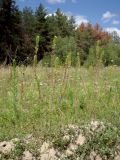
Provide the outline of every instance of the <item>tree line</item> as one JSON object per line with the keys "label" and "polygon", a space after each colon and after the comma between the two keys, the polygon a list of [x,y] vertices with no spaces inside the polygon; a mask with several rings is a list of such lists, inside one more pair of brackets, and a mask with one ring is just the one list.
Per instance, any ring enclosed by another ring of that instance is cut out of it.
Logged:
{"label": "tree line", "polygon": [[[15,0],[1,0],[0,3],[0,63],[9,64],[11,63],[13,59],[16,59],[17,64],[31,64],[33,60],[35,47],[35,39],[38,34],[40,38],[39,42],[39,46],[37,56],[37,60],[40,61],[43,57],[47,57],[47,61],[54,51],[54,53],[60,60],[63,65],[68,54],[70,54],[72,58],[72,62],[73,66],[76,62],[76,60],[78,53],[80,56],[80,61],[82,65],[95,65],[99,56],[102,62],[106,66],[112,64],[116,65],[120,65],[120,38],[116,32],[110,34],[102,29],[98,23],[93,26],[90,22],[86,24],[82,23],[80,26],[76,26],[75,22],[75,18],[72,16],[68,18],[60,9],[57,9],[55,13],[50,15],[41,3],[35,11],[35,12],[29,7],[25,7],[21,12],[16,4]],[[52,46],[55,38],[56,36],[55,47],[54,50]]]}

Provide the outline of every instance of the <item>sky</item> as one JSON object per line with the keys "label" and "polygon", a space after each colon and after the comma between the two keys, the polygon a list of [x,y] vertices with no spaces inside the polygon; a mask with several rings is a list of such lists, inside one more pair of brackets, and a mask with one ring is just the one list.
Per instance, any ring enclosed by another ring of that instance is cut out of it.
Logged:
{"label": "sky", "polygon": [[35,11],[41,2],[47,10],[49,15],[55,12],[57,8],[60,8],[62,12],[69,16],[73,15],[75,17],[76,25],[80,25],[82,22],[86,23],[90,21],[94,26],[97,22],[98,23],[102,26],[103,29],[108,31],[109,32],[116,31],[119,35],[120,37],[120,0],[16,0],[16,2],[20,9],[21,10],[26,6],[30,7]]}

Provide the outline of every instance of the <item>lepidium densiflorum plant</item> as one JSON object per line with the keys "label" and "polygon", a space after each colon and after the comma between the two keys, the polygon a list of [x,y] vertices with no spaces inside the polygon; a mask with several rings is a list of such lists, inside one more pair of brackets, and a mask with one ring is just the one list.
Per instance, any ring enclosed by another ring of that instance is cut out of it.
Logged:
{"label": "lepidium densiflorum plant", "polygon": [[16,123],[19,119],[20,118],[18,106],[18,98],[17,100],[18,96],[18,85],[17,72],[16,65],[16,61],[17,60],[13,59],[12,70],[12,81],[11,85],[12,97],[12,103],[14,112],[14,116],[12,117],[15,117],[14,121],[15,125]]}
{"label": "lepidium densiflorum plant", "polygon": [[37,56],[39,47],[40,37],[41,36],[37,35],[36,38],[35,50],[33,64],[35,68],[37,64]]}
{"label": "lepidium densiflorum plant", "polygon": [[37,34],[36,39],[35,50],[33,63],[34,73],[36,84],[37,84],[38,96],[39,99],[42,100],[41,92],[40,83],[39,76],[38,78],[37,71],[37,59],[39,47],[40,40],[40,36],[38,35]]}

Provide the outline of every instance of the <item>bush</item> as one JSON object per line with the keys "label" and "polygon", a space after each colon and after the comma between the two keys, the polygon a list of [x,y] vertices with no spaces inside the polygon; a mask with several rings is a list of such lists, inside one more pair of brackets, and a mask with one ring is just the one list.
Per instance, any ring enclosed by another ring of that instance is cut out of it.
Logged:
{"label": "bush", "polygon": [[89,50],[89,54],[85,64],[87,67],[92,66],[101,65],[103,64],[104,66],[113,65],[118,65],[119,67],[120,63],[120,47],[114,43],[113,42],[109,42],[106,46],[101,46],[100,42],[99,41],[95,44],[97,45],[92,46]]}
{"label": "bush", "polygon": [[68,54],[71,54],[71,58],[72,60],[71,64],[74,65],[76,64],[77,56],[77,49],[74,37],[66,37],[64,38],[58,37],[56,41],[56,45],[55,52],[56,56],[59,57],[60,60],[62,64],[64,64]]}

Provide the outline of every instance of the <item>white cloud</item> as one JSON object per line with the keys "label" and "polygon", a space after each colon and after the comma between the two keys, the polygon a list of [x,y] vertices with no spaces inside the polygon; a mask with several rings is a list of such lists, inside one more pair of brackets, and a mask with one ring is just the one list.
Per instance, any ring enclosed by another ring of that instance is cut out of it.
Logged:
{"label": "white cloud", "polygon": [[114,25],[116,25],[120,23],[120,21],[117,20],[113,20],[112,23]]}
{"label": "white cloud", "polygon": [[115,30],[120,37],[120,29],[119,29],[115,27],[107,27],[109,28],[105,28],[105,32],[106,31],[110,33],[114,32]]}
{"label": "white cloud", "polygon": [[73,15],[74,14],[73,13],[69,11],[64,13],[68,18],[69,20],[72,15],[74,16],[72,17],[74,17],[76,26],[82,25],[81,24],[82,22],[86,24],[87,23],[90,21],[85,17],[87,16],[80,15]]}
{"label": "white cloud", "polygon": [[51,17],[53,14],[55,17],[56,13],[55,12],[54,13],[50,13],[45,16],[47,17]]}
{"label": "white cloud", "polygon": [[88,23],[88,19],[84,16],[80,15],[76,15],[75,17],[74,15],[76,24],[78,26],[83,22],[84,23]]}
{"label": "white cloud", "polygon": [[109,11],[108,11],[106,12],[102,15],[102,20],[107,21],[108,21],[117,15]]}
{"label": "white cloud", "polygon": [[63,13],[69,18],[73,15],[71,11],[69,11],[67,12]]}
{"label": "white cloud", "polygon": [[65,3],[66,0],[47,0],[47,2],[51,4],[60,3]]}
{"label": "white cloud", "polygon": [[[76,27],[80,26],[82,22],[86,24],[87,23],[90,21],[85,17],[87,16],[79,15],[72,15],[74,14],[70,11],[66,12],[62,12],[64,16],[65,14],[69,20],[71,16],[73,16],[75,20],[75,23]],[[56,15],[55,11],[54,13],[51,13],[46,16],[46,17],[54,15]]]}

